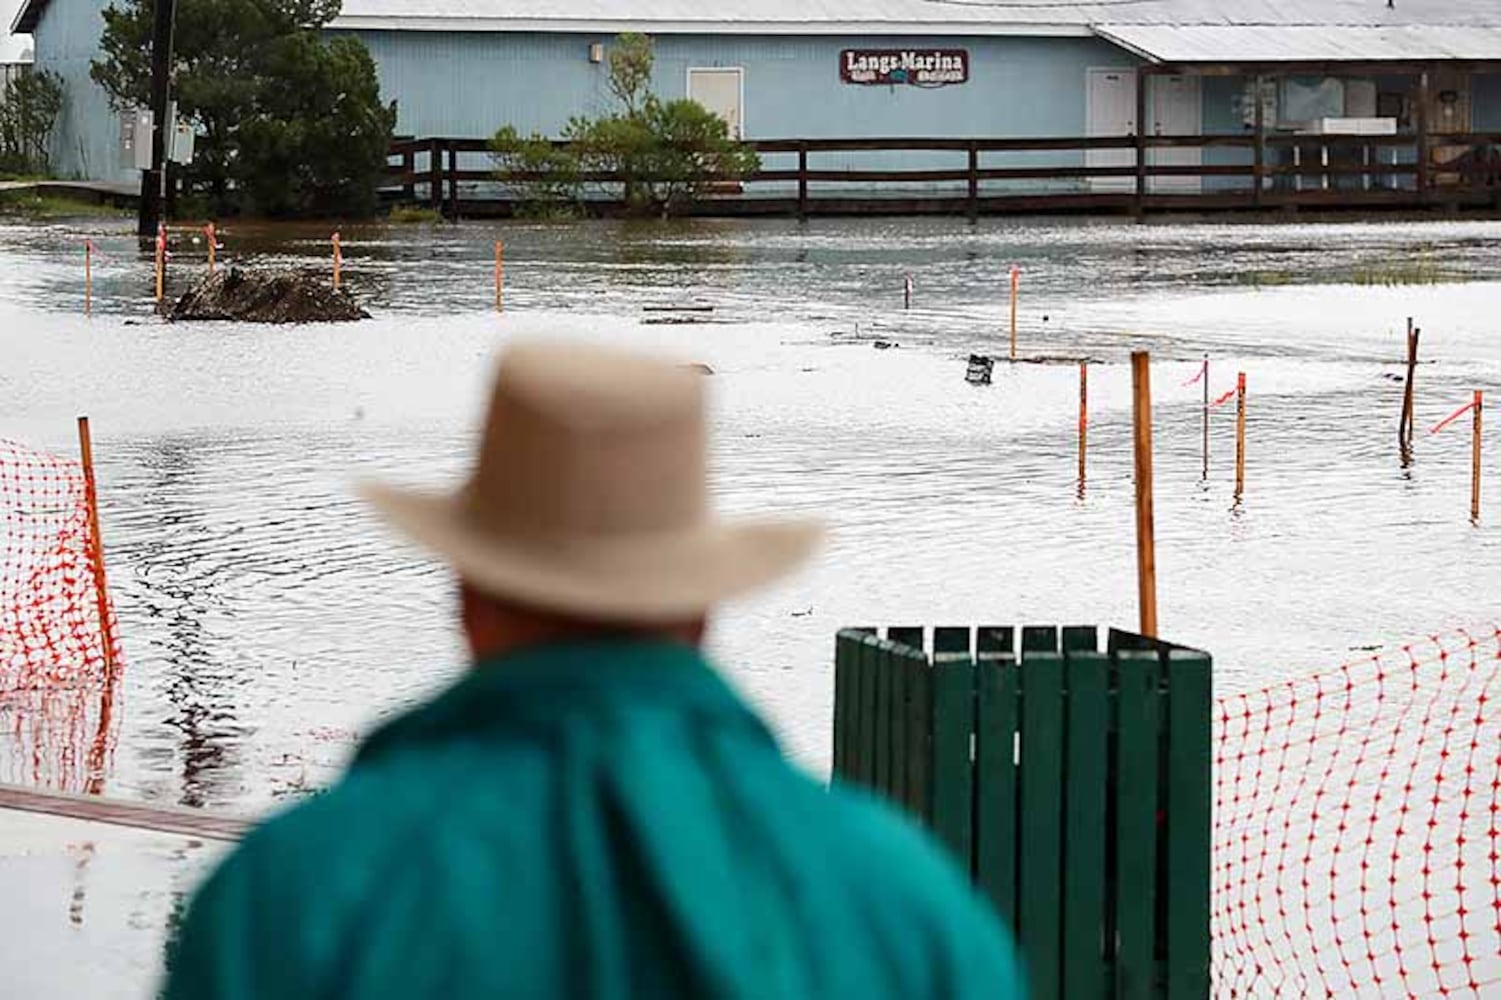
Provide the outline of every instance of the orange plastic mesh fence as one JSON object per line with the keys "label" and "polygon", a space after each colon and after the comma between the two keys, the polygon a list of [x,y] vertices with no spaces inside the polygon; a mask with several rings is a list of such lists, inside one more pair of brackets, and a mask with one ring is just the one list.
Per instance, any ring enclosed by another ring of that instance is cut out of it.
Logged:
{"label": "orange plastic mesh fence", "polygon": [[105,651],[85,474],[81,464],[0,439],[0,718],[7,780],[80,791],[97,785],[110,752],[117,723],[112,701],[119,677],[120,651],[115,647],[112,672]]}
{"label": "orange plastic mesh fence", "polygon": [[1335,672],[1220,700],[1217,706],[1212,932],[1215,994],[1226,997],[1501,997],[1501,815],[1501,718],[1494,709],[1501,697],[1501,630],[1440,636],[1347,664]]}

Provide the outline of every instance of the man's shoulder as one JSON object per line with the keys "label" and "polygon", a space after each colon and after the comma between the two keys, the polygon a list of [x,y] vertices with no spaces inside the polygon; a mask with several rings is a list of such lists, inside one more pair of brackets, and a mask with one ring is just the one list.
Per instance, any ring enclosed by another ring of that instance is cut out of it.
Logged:
{"label": "man's shoulder", "polygon": [[889,803],[877,799],[862,790],[837,784],[828,790],[829,812],[826,834],[832,842],[847,847],[837,855],[839,864],[866,885],[873,884],[863,876],[878,876],[882,892],[894,891],[946,905],[958,894],[968,898],[971,893],[949,854],[912,819]]}
{"label": "man's shoulder", "polygon": [[[241,842],[233,859],[256,867],[265,864],[319,872],[320,880],[350,872],[350,881],[362,882],[394,858],[405,864],[422,863],[446,840],[494,835],[499,827],[518,826],[521,817],[536,814],[525,806],[530,796],[545,794],[540,760],[520,749],[508,763],[475,760],[461,751],[391,755],[369,764],[358,763],[334,784],[263,821]],[[497,765],[507,775],[504,794],[475,794]]]}
{"label": "man's shoulder", "polygon": [[1011,941],[992,908],[982,900],[947,848],[931,837],[905,812],[858,789],[837,784],[828,791],[828,822],[823,825],[826,848],[840,880],[842,893],[881,942],[890,962],[905,961],[909,969],[925,969],[933,978],[921,981],[920,995],[1022,997],[1021,977]]}

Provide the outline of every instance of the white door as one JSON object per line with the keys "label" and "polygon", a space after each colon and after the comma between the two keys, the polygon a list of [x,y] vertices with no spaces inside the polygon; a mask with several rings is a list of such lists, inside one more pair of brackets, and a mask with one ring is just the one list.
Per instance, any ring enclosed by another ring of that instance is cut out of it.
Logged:
{"label": "white door", "polygon": [[[1129,136],[1135,133],[1135,114],[1136,106],[1135,73],[1129,70],[1089,69],[1087,73],[1086,108],[1086,132],[1089,137],[1112,136]],[[1132,149],[1087,150],[1085,162],[1088,167],[1135,167],[1135,155]],[[1127,176],[1090,178],[1090,189],[1097,192],[1134,191],[1135,178]]]}
{"label": "white door", "polygon": [[[1152,134],[1176,136],[1199,135],[1202,130],[1202,112],[1200,82],[1197,76],[1150,76],[1149,89],[1151,100]],[[1199,166],[1202,162],[1202,150],[1198,148],[1159,148],[1151,151],[1148,162],[1155,165],[1170,166]],[[1149,188],[1155,193],[1198,193],[1201,189],[1201,178],[1196,176],[1153,177]]]}
{"label": "white door", "polygon": [[729,137],[733,139],[743,138],[743,68],[689,68],[688,74],[687,96],[720,117],[727,123]]}

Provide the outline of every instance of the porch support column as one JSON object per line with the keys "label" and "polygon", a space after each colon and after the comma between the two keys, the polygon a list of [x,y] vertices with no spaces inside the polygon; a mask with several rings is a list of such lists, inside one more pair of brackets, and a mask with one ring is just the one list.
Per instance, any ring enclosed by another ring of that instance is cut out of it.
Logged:
{"label": "porch support column", "polygon": [[1417,189],[1420,200],[1424,199],[1431,186],[1430,160],[1429,116],[1431,77],[1429,68],[1425,67],[1418,73],[1415,98],[1414,117],[1416,136],[1417,172],[1416,178]]}
{"label": "porch support column", "polygon": [[1136,175],[1135,192],[1135,211],[1142,212],[1147,188],[1146,157],[1147,111],[1148,107],[1147,88],[1150,78],[1148,67],[1144,64],[1137,67],[1136,73],[1135,154]]}
{"label": "porch support column", "polygon": [[1258,208],[1262,205],[1265,171],[1265,122],[1263,93],[1265,76],[1258,72],[1253,78],[1254,123],[1253,172],[1253,206]]}

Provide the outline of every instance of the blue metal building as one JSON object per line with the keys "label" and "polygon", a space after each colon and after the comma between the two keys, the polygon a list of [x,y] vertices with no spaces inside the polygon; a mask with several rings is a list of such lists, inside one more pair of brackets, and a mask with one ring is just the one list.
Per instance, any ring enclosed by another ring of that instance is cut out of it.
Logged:
{"label": "blue metal building", "polygon": [[[663,97],[691,96],[723,115],[744,138],[999,137],[1240,134],[1252,128],[1258,86],[1265,129],[1289,129],[1333,119],[1380,119],[1409,130],[1418,119],[1437,134],[1465,135],[1501,129],[1501,2],[1483,0],[1100,0],[1075,4],[1053,0],[546,0],[349,0],[329,30],[362,37],[376,60],[385,98],[397,101],[399,134],[482,137],[509,123],[524,131],[556,136],[570,116],[607,110],[605,53],[618,33],[637,30],[654,36],[657,54],[654,87]],[[12,31],[34,34],[36,63],[64,76],[69,100],[56,139],[55,161],[67,175],[124,180],[133,175],[120,163],[118,117],[88,76],[108,0],[24,0]],[[1153,150],[1151,163],[1191,165],[1240,162],[1245,149],[1183,148]],[[846,153],[837,160],[866,168],[918,164],[941,153]],[[1153,181],[1162,189],[1199,190],[1217,178],[1163,177]],[[1131,149],[1077,153],[1092,163],[1133,162]],[[1027,163],[1028,153],[1007,153],[1006,163]],[[1107,187],[1121,178],[1075,181]]]}

